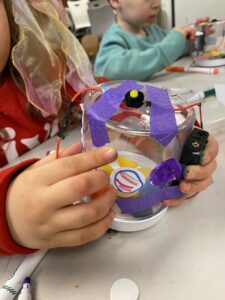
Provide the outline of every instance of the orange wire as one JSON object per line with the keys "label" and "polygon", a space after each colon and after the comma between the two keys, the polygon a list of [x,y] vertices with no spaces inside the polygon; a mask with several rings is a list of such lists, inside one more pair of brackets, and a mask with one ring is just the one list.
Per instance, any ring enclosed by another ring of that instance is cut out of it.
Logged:
{"label": "orange wire", "polygon": [[[82,94],[88,91],[97,91],[102,92],[102,89],[100,88],[90,87],[88,88],[84,88],[80,90],[77,94],[75,94],[71,100],[71,102],[75,102],[76,99]],[[61,141],[61,139],[58,135],[56,147],[56,159],[60,158],[59,157],[59,153]]]}

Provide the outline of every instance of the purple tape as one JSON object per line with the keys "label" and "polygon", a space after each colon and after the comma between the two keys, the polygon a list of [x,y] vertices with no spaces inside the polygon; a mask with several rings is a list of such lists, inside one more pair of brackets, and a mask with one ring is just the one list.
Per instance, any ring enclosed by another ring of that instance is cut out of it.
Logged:
{"label": "purple tape", "polygon": [[178,199],[182,198],[184,194],[180,192],[179,187],[180,186],[173,186],[161,189],[152,192],[145,195],[142,195],[138,197],[126,198],[118,198],[117,200],[117,204],[120,209],[122,214],[130,214],[139,212],[152,207],[156,204],[164,200],[174,199]]}
{"label": "purple tape", "polygon": [[155,139],[164,146],[167,146],[172,139],[176,136],[178,130],[175,117],[175,113],[174,108],[171,103],[169,95],[167,89],[160,88],[151,86],[147,86],[147,94],[148,98],[151,102],[150,119],[150,136]]}
{"label": "purple tape", "polygon": [[111,88],[105,92],[103,94],[98,101],[88,108],[87,113],[89,127],[93,144],[96,147],[100,147],[110,142],[109,139],[106,127],[106,123],[117,111],[123,99],[127,92],[134,89],[140,90],[144,87],[142,85],[138,84],[134,81],[127,80],[117,87]]}
{"label": "purple tape", "polygon": [[150,181],[153,185],[158,186],[162,186],[174,180],[178,180],[179,181],[182,179],[183,175],[183,165],[178,161],[174,158],[172,158],[165,161],[164,161],[155,167],[152,171],[150,175]]}

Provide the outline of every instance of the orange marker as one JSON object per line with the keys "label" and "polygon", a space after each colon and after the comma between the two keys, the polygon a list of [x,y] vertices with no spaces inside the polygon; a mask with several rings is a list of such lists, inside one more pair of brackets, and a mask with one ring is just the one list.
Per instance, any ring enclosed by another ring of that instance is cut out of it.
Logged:
{"label": "orange marker", "polygon": [[179,72],[196,73],[212,74],[217,75],[219,73],[219,69],[217,68],[207,68],[191,67],[174,66],[170,66],[165,68],[165,70],[169,72]]}

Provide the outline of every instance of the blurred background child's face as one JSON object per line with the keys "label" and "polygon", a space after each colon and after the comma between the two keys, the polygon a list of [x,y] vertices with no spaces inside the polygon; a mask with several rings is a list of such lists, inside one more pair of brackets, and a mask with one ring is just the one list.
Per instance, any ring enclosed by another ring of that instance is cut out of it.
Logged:
{"label": "blurred background child's face", "polygon": [[148,26],[155,21],[156,18],[160,8],[160,0],[111,0],[111,2],[112,6],[116,9],[122,19],[127,22],[133,25],[139,26],[140,27],[144,27]]}
{"label": "blurred background child's face", "polygon": [[9,56],[10,48],[10,37],[9,26],[7,17],[5,9],[3,2],[3,0],[0,0],[0,73],[2,72],[7,62]]}

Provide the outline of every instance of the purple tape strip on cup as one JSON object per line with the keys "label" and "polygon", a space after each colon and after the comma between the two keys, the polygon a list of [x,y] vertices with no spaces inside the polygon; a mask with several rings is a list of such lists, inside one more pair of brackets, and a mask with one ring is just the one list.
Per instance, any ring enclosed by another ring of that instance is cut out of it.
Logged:
{"label": "purple tape strip on cup", "polygon": [[147,94],[148,98],[151,102],[150,119],[150,137],[155,139],[164,146],[167,146],[171,140],[175,137],[178,131],[177,125],[176,123],[174,107],[172,106],[168,92],[169,90],[147,85]]}
{"label": "purple tape strip on cup", "polygon": [[184,194],[180,192],[179,187],[180,186],[173,186],[157,190],[145,195],[142,195],[138,197],[126,198],[118,198],[116,202],[121,211],[122,214],[130,214],[139,212],[149,208],[160,202],[160,201],[172,199],[178,199],[182,198]]}
{"label": "purple tape strip on cup", "polygon": [[106,123],[117,111],[123,99],[127,92],[134,89],[141,90],[143,86],[134,81],[127,80],[117,87],[111,88],[102,94],[99,100],[88,108],[87,112],[88,122],[91,134],[93,145],[96,147],[100,147],[110,142],[109,139],[106,127]]}
{"label": "purple tape strip on cup", "polygon": [[178,161],[174,158],[172,158],[165,161],[164,161],[155,167],[152,171],[150,175],[150,181],[153,185],[158,186],[162,186],[174,180],[178,180],[179,181],[182,179],[183,175],[183,165]]}

